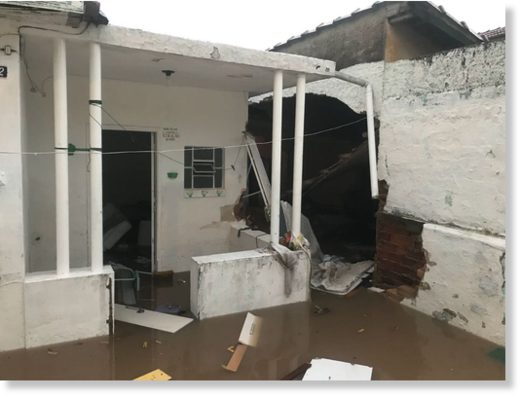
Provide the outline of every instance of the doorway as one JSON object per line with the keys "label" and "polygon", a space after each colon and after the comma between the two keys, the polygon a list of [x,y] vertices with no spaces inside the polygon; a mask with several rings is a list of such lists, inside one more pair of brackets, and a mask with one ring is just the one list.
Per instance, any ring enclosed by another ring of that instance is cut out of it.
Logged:
{"label": "doorway", "polygon": [[152,273],[155,269],[155,136],[153,132],[109,130],[104,130],[102,139],[103,151],[103,202],[104,262],[129,268],[136,272],[145,273]]}

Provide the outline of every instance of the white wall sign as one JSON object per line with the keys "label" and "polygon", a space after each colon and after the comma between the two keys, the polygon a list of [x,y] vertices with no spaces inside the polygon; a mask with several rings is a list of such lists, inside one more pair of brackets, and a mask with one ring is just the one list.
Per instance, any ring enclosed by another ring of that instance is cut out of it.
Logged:
{"label": "white wall sign", "polygon": [[167,141],[173,141],[177,138],[179,137],[178,129],[173,127],[167,127],[162,129],[162,134],[163,138]]}

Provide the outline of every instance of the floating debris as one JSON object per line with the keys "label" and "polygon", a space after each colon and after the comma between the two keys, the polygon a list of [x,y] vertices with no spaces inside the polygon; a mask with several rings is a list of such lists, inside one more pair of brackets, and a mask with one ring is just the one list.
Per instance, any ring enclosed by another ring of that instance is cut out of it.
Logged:
{"label": "floating debris", "polygon": [[320,315],[329,313],[330,311],[330,309],[326,307],[323,308],[317,305],[314,305],[314,309],[313,310],[314,314]]}

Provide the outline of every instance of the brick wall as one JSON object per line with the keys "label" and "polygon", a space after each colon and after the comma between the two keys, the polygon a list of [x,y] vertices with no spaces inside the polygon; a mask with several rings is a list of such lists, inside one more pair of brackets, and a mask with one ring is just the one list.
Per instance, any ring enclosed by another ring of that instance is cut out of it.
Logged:
{"label": "brick wall", "polygon": [[423,227],[422,223],[407,219],[380,211],[377,213],[376,250],[376,254],[375,258],[376,266],[374,277],[375,284],[379,287],[386,288],[390,288],[402,286],[418,287],[423,276],[426,263],[426,257],[423,249],[421,236]]}

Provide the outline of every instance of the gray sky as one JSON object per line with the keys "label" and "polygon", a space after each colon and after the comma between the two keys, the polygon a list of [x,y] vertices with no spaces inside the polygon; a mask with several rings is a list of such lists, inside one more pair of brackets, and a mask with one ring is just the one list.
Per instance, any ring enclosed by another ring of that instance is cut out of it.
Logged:
{"label": "gray sky", "polygon": [[[257,1],[239,0],[149,0],[131,1],[101,0],[101,9],[107,15],[111,24],[130,27],[187,38],[223,43],[258,49],[266,49],[306,30],[313,28],[323,22],[329,22],[339,16],[349,15],[354,10],[370,7],[376,0],[261,0]],[[478,0],[472,1],[444,0],[441,4],[449,14],[458,20],[464,20],[473,31],[478,32],[505,25],[505,0]]]}

